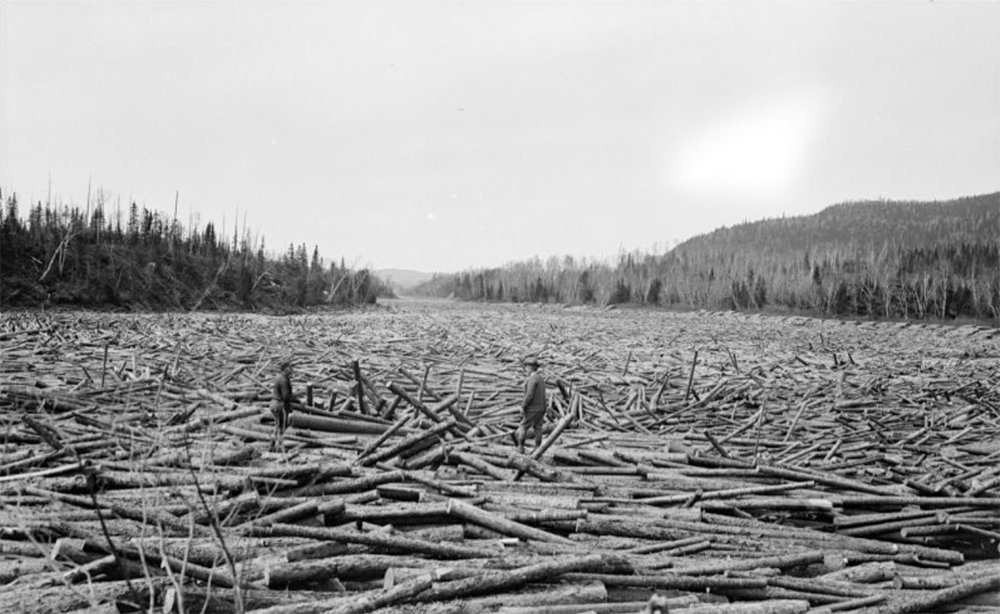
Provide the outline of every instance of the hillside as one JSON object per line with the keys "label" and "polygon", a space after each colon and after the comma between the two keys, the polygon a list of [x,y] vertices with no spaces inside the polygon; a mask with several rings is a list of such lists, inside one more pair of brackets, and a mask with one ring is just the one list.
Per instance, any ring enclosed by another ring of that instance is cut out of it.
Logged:
{"label": "hillside", "polygon": [[437,276],[417,287],[414,292],[434,296],[486,301],[664,305],[682,308],[790,311],[819,315],[878,317],[910,319],[967,317],[1000,322],[1000,196],[999,192],[938,202],[867,201],[836,204],[814,215],[752,222],[724,228],[688,240],[665,254],[623,253],[615,264],[563,259],[558,267],[544,265],[536,259],[491,269],[472,270],[453,275]]}
{"label": "hillside", "polygon": [[679,244],[674,250],[677,254],[709,253],[723,251],[734,252],[750,249],[758,252],[784,255],[810,252],[867,250],[887,246],[903,246],[927,249],[952,245],[989,243],[1000,237],[1000,192],[946,201],[920,202],[868,201],[850,202],[830,206],[813,215],[756,221],[718,229]]}
{"label": "hillside", "polygon": [[100,197],[84,206],[44,206],[39,202],[30,207],[25,219],[20,214],[16,194],[10,194],[0,212],[0,306],[7,308],[32,308],[42,306],[71,306],[107,309],[167,310],[248,310],[283,313],[327,305],[373,304],[378,296],[388,296],[392,292],[366,270],[355,271],[333,262],[326,264],[315,246],[310,254],[305,244],[291,245],[280,254],[265,253],[263,236],[251,236],[248,231],[221,238],[210,221],[204,228],[187,228],[162,213],[133,204],[124,212],[111,213]]}

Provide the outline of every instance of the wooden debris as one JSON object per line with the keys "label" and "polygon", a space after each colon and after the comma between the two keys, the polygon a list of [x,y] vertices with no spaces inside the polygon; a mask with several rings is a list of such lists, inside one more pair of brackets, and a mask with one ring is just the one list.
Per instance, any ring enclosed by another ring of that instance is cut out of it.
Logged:
{"label": "wooden debris", "polygon": [[[394,302],[374,310],[277,318],[256,315],[47,313],[13,312],[0,315],[4,380],[0,384],[0,575],[0,610],[32,612],[153,606],[157,611],[401,613],[470,612],[638,612],[657,590],[670,608],[690,614],[766,614],[850,611],[889,613],[942,611],[973,597],[997,607],[1000,508],[1000,350],[990,328],[843,322],[805,318],[508,305]],[[537,354],[551,386],[547,433],[540,448],[518,455],[512,436],[523,391],[518,359]],[[270,452],[269,388],[275,365],[294,356],[305,403],[294,407],[284,454]]]}

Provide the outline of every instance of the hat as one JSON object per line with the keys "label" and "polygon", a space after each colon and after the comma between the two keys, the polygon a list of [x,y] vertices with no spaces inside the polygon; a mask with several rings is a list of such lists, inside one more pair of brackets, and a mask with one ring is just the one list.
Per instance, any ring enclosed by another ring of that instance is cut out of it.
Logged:
{"label": "hat", "polygon": [[537,358],[533,356],[528,356],[523,362],[524,365],[528,365],[537,367],[541,365],[540,364]]}

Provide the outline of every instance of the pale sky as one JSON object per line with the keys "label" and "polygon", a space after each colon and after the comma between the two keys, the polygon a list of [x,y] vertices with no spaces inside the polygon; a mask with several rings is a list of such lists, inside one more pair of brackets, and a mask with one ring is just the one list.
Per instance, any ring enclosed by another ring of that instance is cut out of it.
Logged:
{"label": "pale sky", "polygon": [[192,211],[231,230],[237,209],[275,252],[300,243],[353,265],[448,272],[552,255],[607,257],[624,248],[650,250],[726,225],[774,216],[808,214],[842,201],[872,198],[945,199],[1000,190],[1000,2],[929,2],[665,2],[10,2],[0,3],[0,188],[17,192],[22,206],[47,198],[50,177],[54,201],[84,203],[89,182],[117,197],[170,214],[179,191],[179,218],[186,223]]}

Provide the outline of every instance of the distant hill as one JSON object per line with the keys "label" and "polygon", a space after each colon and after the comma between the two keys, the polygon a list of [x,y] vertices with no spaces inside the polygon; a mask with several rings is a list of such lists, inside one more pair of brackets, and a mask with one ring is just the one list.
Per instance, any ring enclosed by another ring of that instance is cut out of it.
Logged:
{"label": "distant hill", "polygon": [[566,259],[561,267],[542,266],[538,259],[435,277],[415,288],[413,294],[485,301],[663,305],[683,308],[791,312],[828,316],[916,319],[974,318],[997,323],[1000,317],[1000,192],[945,201],[921,202],[877,200],[836,204],[812,215],[756,221],[723,228],[690,239],[664,254],[622,253],[615,264]]}
{"label": "distant hill", "polygon": [[674,254],[705,255],[723,252],[736,253],[751,250],[758,255],[780,255],[829,252],[834,251],[844,253],[886,246],[914,249],[995,242],[1000,234],[1000,192],[990,194],[933,202],[873,201],[850,202],[831,206],[813,215],[756,221],[723,228],[690,239],[675,247]]}
{"label": "distant hill", "polygon": [[390,284],[397,292],[404,292],[432,278],[433,274],[414,270],[389,268],[376,270],[375,275],[385,282]]}

